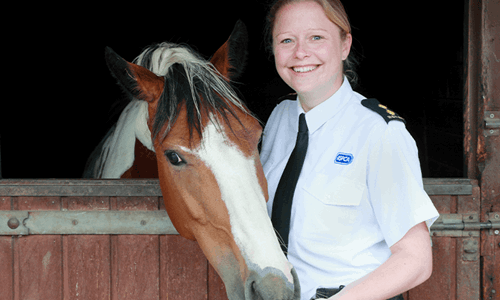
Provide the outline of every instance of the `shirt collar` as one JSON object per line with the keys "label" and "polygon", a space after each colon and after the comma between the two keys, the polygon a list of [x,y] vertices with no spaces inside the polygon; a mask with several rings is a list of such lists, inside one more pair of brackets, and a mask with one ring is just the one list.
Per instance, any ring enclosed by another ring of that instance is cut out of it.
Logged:
{"label": "shirt collar", "polygon": [[[308,127],[309,132],[312,133],[321,127],[325,123],[340,112],[342,107],[346,105],[350,98],[350,95],[353,91],[351,86],[348,81],[346,77],[344,77],[343,83],[337,92],[329,98],[318,105],[306,113],[306,119]],[[305,113],[297,96],[297,106],[295,118],[293,118],[294,126],[298,128],[298,121],[300,113]]]}

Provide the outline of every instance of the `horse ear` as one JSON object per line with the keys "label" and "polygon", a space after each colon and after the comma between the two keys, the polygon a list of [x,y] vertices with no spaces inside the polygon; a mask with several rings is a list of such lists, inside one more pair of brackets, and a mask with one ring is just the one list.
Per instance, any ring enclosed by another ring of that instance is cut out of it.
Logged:
{"label": "horse ear", "polygon": [[216,68],[228,81],[236,79],[242,74],[246,63],[248,52],[247,53],[248,39],[248,33],[245,24],[240,20],[238,20],[228,40],[215,52],[210,61]]}
{"label": "horse ear", "polygon": [[156,75],[152,72],[145,68],[132,63],[129,63],[117,54],[110,48],[106,46],[105,53],[106,63],[111,73],[125,91],[137,99],[152,102],[158,99],[163,91],[164,83],[163,78]]}

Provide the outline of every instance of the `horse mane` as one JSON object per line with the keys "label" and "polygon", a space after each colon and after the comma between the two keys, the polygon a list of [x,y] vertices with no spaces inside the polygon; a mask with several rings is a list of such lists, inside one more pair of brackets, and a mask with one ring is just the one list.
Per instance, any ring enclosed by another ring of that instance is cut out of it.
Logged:
{"label": "horse mane", "polygon": [[[158,102],[157,110],[153,125],[152,140],[161,134],[161,139],[165,138],[176,120],[183,102],[186,107],[189,126],[190,141],[195,130],[201,137],[202,121],[202,114],[206,114],[220,129],[220,121],[212,116],[220,115],[229,126],[228,117],[228,112],[238,120],[241,125],[241,122],[229,105],[234,105],[249,115],[257,119],[246,107],[226,78],[221,75],[211,63],[203,59],[193,50],[189,46],[164,42],[147,48],[132,62],[151,71],[157,75],[165,78],[164,90]],[[91,154],[84,169],[83,178],[100,178],[109,154],[105,145],[107,140],[113,135],[116,128],[115,123]],[[136,99],[132,96],[121,101],[115,107],[114,115],[123,113],[126,106]],[[232,65],[242,64],[236,62]]]}
{"label": "horse mane", "polygon": [[231,103],[246,113],[251,114],[227,80],[215,68],[212,64],[202,58],[188,46],[169,43],[161,43],[148,48],[132,62],[148,69],[159,76],[164,76],[165,80],[164,90],[158,102],[156,115],[153,124],[153,139],[157,139],[159,134],[161,139],[165,138],[176,120],[182,104],[186,106],[190,135],[190,139],[195,130],[201,137],[202,121],[202,114],[207,115],[215,125],[220,126],[218,119],[211,116],[220,115],[228,125],[228,112],[239,121],[236,115],[231,108]]}

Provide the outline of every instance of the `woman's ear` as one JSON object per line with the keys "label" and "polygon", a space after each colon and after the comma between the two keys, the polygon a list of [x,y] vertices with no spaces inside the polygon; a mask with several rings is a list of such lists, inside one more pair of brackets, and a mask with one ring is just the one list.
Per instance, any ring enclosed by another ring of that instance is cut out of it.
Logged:
{"label": "woman's ear", "polygon": [[349,55],[352,43],[352,35],[349,33],[347,33],[342,43],[342,60],[345,60],[348,56]]}

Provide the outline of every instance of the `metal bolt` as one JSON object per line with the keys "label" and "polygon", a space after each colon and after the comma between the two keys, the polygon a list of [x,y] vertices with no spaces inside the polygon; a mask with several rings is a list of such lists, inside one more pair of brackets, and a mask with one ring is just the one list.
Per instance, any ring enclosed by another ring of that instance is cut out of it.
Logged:
{"label": "metal bolt", "polygon": [[494,132],[494,130],[492,129],[488,132],[491,134],[495,133]]}
{"label": "metal bolt", "polygon": [[490,118],[493,119],[494,118],[494,114],[490,114]]}
{"label": "metal bolt", "polygon": [[19,227],[20,223],[18,219],[14,217],[13,217],[8,220],[8,227],[12,229],[17,229]]}
{"label": "metal bolt", "polygon": [[499,214],[495,214],[495,219],[499,219],[500,217],[500,215]]}
{"label": "metal bolt", "polygon": [[496,290],[492,289],[491,292],[493,294],[497,293],[496,292]]}
{"label": "metal bolt", "polygon": [[73,220],[72,223],[72,224],[76,226],[78,223],[78,221],[77,220]]}
{"label": "metal bolt", "polygon": [[472,214],[470,217],[469,215],[469,219],[472,220],[473,218]]}
{"label": "metal bolt", "polygon": [[142,226],[146,225],[146,221],[144,220],[142,220],[141,223],[141,225],[144,225]]}
{"label": "metal bolt", "polygon": [[500,231],[498,230],[496,230],[494,231],[495,235],[496,235],[500,234]]}

